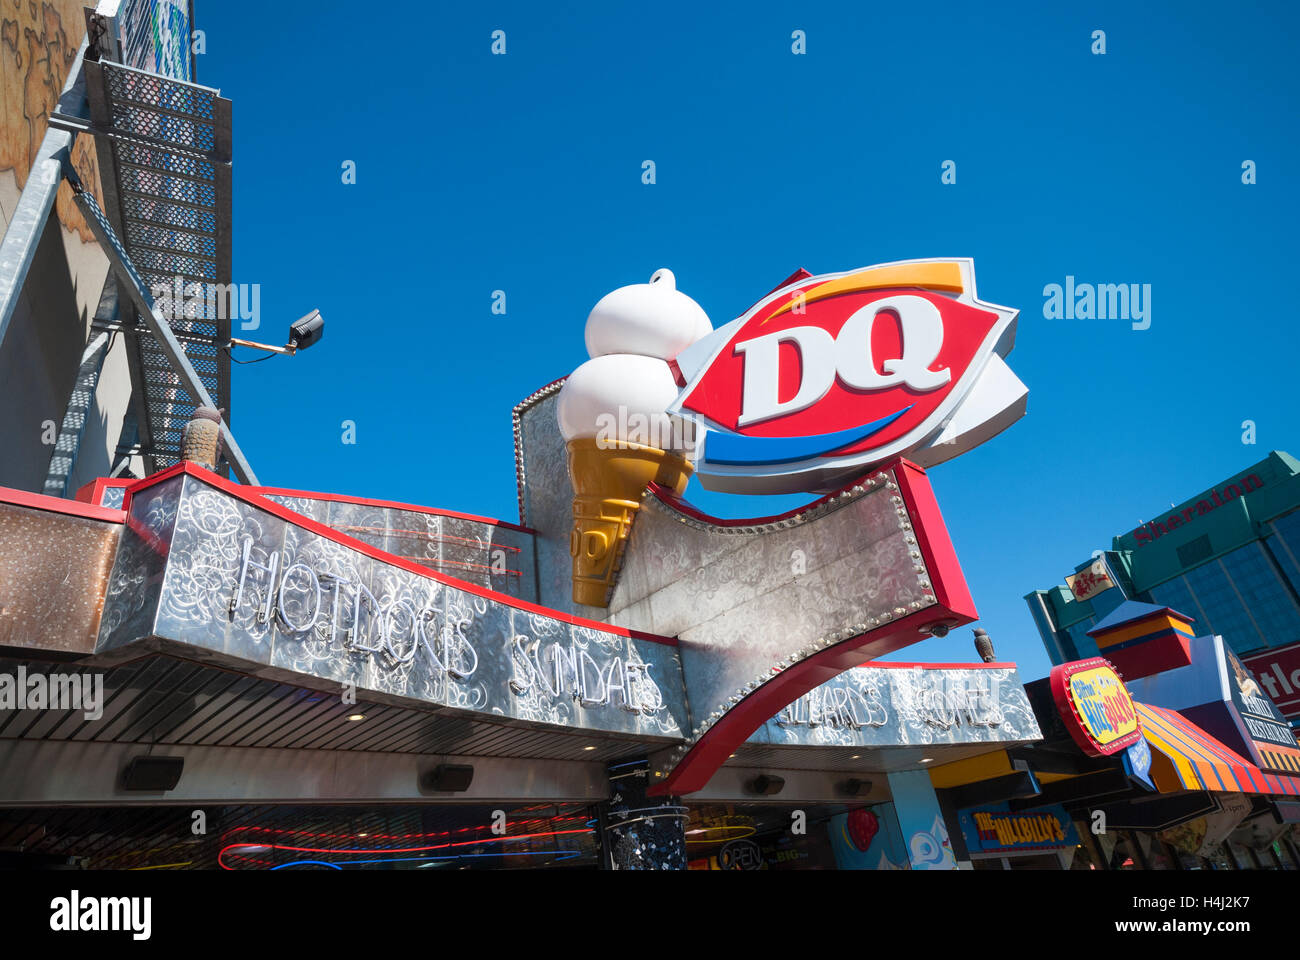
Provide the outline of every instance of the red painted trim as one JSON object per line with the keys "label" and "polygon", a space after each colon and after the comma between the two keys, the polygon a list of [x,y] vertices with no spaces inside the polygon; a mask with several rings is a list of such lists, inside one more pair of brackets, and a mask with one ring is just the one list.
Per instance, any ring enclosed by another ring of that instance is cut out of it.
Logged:
{"label": "red painted trim", "polygon": [[[1065,726],[1080,749],[1088,756],[1111,756],[1130,746],[1142,737],[1141,719],[1136,704],[1123,681],[1123,677],[1113,663],[1101,656],[1084,660],[1065,663],[1054,667],[1049,675],[1049,687]],[[1069,691],[1068,680],[1073,674],[1100,667],[1109,668],[1114,674],[1137,719],[1134,731],[1104,745],[1096,741],[1089,732]]]}
{"label": "red painted trim", "polygon": [[[870,647],[871,656],[879,657],[918,642],[920,628],[936,619],[958,616],[957,611],[928,607],[823,650],[774,676],[726,713],[700,738],[666,777],[647,791],[655,796],[671,794],[677,796],[703,789],[716,772],[759,727],[809,691],[862,663],[862,648]],[[872,662],[870,666],[890,666]]]}
{"label": "red painted trim", "polygon": [[383,500],[379,500],[338,494],[311,492],[272,487],[245,487],[246,490],[254,491],[259,495],[278,495],[333,502],[339,502],[371,507],[395,509],[425,514],[450,517],[506,528],[529,534],[536,534],[535,530],[512,522],[454,511]]}
{"label": "red painted trim", "polygon": [[[242,486],[242,489],[255,492],[260,495],[277,495],[332,502],[339,502],[379,508],[387,508],[432,515],[443,516],[507,528],[534,535],[536,530],[512,522],[445,509],[339,494],[295,490],[286,488]],[[82,487],[75,496],[80,501],[98,504],[102,499],[102,494],[105,489],[116,487],[128,487],[140,481],[132,479],[99,478]]]}
{"label": "red painted trim", "polygon": [[75,496],[76,500],[98,506],[102,506],[104,493],[107,489],[116,488],[124,488],[135,482],[134,478],[127,479],[117,478],[105,478],[101,477],[85,485],[77,491]]}
{"label": "red painted trim", "polygon": [[[868,475],[891,471],[897,482],[898,491],[910,516],[917,545],[926,564],[936,604],[808,657],[769,680],[730,710],[703,735],[665,779],[650,790],[655,794],[683,794],[701,789],[736,748],[786,705],[847,669],[862,665],[862,648],[869,646],[873,658],[922,640],[919,629],[942,621],[951,628],[978,620],[978,614],[924,469],[900,457],[874,467]],[[724,527],[766,525],[815,509],[863,480],[857,479],[808,505],[774,516],[755,519],[725,519],[710,517],[653,483],[650,491],[667,506],[701,522]]]}
{"label": "red painted trim", "polygon": [[381,562],[469,593],[528,612],[543,615],[562,622],[615,635],[677,647],[676,639],[606,624],[535,604],[434,571],[321,524],[254,492],[257,488],[242,486],[183,460],[161,472],[136,482],[127,488],[124,506],[129,512],[131,497],[180,473],[191,476],[227,494],[296,526],[355,550]]}
{"label": "red painted trim", "polygon": [[906,459],[899,458],[891,463],[904,502],[912,518],[913,530],[922,554],[938,603],[971,620],[978,619],[978,614],[932,488],[924,470]]}
{"label": "red painted trim", "polygon": [[1176,633],[1171,635],[1144,642],[1138,645],[1118,649],[1100,648],[1102,652],[1122,676],[1138,679],[1192,664],[1190,638]]}
{"label": "red painted trim", "polygon": [[701,790],[736,749],[769,719],[790,703],[847,670],[862,665],[863,647],[870,647],[870,656],[880,656],[914,643],[920,638],[919,629],[937,619],[959,616],[956,611],[930,607],[829,647],[778,673],[728,711],[697,741],[668,775],[648,790],[651,795],[682,795]]}
{"label": "red painted trim", "polygon": [[762,297],[757,300],[738,316],[743,316],[753,309],[756,305],[777,292],[793,285],[801,283],[806,280],[813,278],[815,275],[804,268],[800,267],[788,277]]}
{"label": "red painted trim", "polygon": [[899,662],[880,662],[871,661],[859,665],[877,668],[910,668],[945,669],[1018,669],[1017,663],[1011,662],[943,663]]}
{"label": "red painted trim", "polygon": [[121,524],[126,520],[126,512],[68,499],[48,496],[0,486],[0,502],[7,503],[22,507],[99,521]]}

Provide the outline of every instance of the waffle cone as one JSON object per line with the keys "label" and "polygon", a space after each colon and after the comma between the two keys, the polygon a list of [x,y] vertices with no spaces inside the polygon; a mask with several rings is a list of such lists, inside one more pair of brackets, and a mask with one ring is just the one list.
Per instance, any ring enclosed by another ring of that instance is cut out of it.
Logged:
{"label": "waffle cone", "polygon": [[682,456],[661,449],[633,443],[623,443],[618,447],[600,446],[595,439],[581,438],[568,442],[569,467],[574,493],[570,551],[572,558],[573,600],[581,605],[607,607],[615,585],[633,523],[640,508],[642,494],[649,483],[656,482],[681,496],[694,469]]}

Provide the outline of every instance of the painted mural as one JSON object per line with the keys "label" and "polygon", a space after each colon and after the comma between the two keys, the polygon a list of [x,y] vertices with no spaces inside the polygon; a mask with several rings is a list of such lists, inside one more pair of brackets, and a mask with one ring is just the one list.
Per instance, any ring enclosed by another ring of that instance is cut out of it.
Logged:
{"label": "painted mural", "polygon": [[883,803],[868,807],[860,808],[833,817],[828,824],[829,837],[837,868],[843,870],[905,870],[910,868],[908,855],[892,803]]}
{"label": "painted mural", "polygon": [[[45,134],[49,115],[54,111],[63,86],[85,32],[82,0],[0,0],[0,118],[0,178],[11,171],[19,191],[25,186],[32,163]],[[74,139],[72,161],[84,183],[89,184],[102,204],[97,161],[93,139],[83,135]],[[77,233],[84,243],[94,239],[72,199],[72,192],[65,182],[60,188],[56,205],[57,216],[64,227]],[[13,212],[5,210],[5,220]]]}

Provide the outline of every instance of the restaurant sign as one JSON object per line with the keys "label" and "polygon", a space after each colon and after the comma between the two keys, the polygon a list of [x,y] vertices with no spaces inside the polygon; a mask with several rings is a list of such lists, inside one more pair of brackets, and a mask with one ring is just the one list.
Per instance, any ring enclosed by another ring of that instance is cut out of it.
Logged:
{"label": "restaurant sign", "polygon": [[[1271,676],[1257,665],[1253,674],[1220,635],[1204,635],[1190,639],[1191,664],[1133,681],[1133,691],[1142,702],[1178,711],[1189,720],[1264,770],[1292,775],[1300,774],[1300,751],[1297,747],[1294,732],[1284,714],[1272,700],[1272,691],[1278,687],[1275,674]],[[1264,653],[1252,661],[1270,656]]]}
{"label": "restaurant sign", "polygon": [[1086,569],[1078,572],[1065,578],[1067,586],[1076,600],[1081,601],[1086,601],[1116,585],[1109,572],[1103,559],[1099,557]]}
{"label": "restaurant sign", "polygon": [[1228,676],[1227,686],[1232,703],[1260,760],[1259,765],[1265,769],[1285,771],[1289,773],[1300,773],[1300,751],[1297,747],[1295,735],[1286,718],[1260,684],[1224,642],[1222,648]]}
{"label": "restaurant sign", "polygon": [[1017,310],[978,300],[971,259],[941,258],[890,263],[841,273],[799,277],[765,297],[742,316],[683,350],[674,360],[686,385],[667,412],[693,420],[706,433],[695,471],[705,488],[756,494],[824,491],[863,474],[872,466],[902,454],[925,468],[959,455],[997,434],[1025,413],[1027,390],[1002,359],[1013,347]]}
{"label": "restaurant sign", "polygon": [[917,664],[882,664],[852,668],[790,703],[748,741],[780,745],[831,745],[883,747],[922,744],[950,744],[1033,740],[1042,736],[1014,666],[969,667]]}
{"label": "restaurant sign", "polygon": [[994,806],[962,810],[958,817],[968,849],[971,853],[1013,853],[1021,851],[1057,850],[1075,846],[1080,842],[1078,833],[1069,815],[1062,805],[1053,805],[1012,813],[1005,802]]}
{"label": "restaurant sign", "polygon": [[1242,658],[1242,662],[1265,691],[1284,717],[1289,719],[1300,716],[1300,644],[1292,644],[1284,647],[1274,648],[1262,653]]}
{"label": "restaurant sign", "polygon": [[227,661],[233,669],[260,666],[389,698],[402,698],[504,721],[679,739],[687,722],[676,646],[662,638],[555,614],[535,605],[443,576],[340,533],[216,477],[189,467],[165,472],[131,488],[126,530],[108,586],[97,649],[103,653],[142,642],[184,656]]}
{"label": "restaurant sign", "polygon": [[1109,756],[1129,747],[1141,737],[1140,724],[1134,702],[1121,678],[1111,663],[1103,658],[1098,657],[1055,666],[1050,674],[1049,685],[1063,721],[1078,746],[1087,754],[1093,756]]}

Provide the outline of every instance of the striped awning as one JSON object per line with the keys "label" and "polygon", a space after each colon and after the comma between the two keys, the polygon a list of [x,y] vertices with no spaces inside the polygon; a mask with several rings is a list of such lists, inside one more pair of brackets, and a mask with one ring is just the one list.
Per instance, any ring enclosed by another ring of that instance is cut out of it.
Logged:
{"label": "striped awning", "polygon": [[[1172,769],[1183,789],[1273,795],[1300,795],[1300,778],[1266,773],[1202,729],[1173,710],[1137,703],[1144,736],[1151,747],[1170,762]],[[1157,785],[1161,787],[1159,774],[1157,770]]]}

